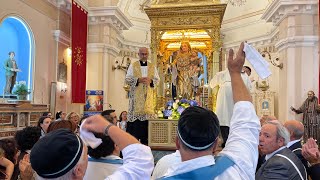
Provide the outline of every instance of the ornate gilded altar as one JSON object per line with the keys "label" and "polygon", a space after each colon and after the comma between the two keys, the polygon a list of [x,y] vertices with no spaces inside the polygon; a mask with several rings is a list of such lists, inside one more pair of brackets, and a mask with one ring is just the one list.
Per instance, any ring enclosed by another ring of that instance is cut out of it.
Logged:
{"label": "ornate gilded altar", "polygon": [[[160,79],[160,83],[157,92],[157,110],[164,106],[165,102],[172,98],[171,93],[171,78],[166,73],[168,64],[172,62],[172,55],[179,49],[181,41],[188,41],[190,44],[192,49],[195,49],[203,55],[206,59],[206,76],[208,81],[212,78],[215,73],[221,70],[221,58],[219,58],[220,50],[222,44],[220,36],[220,30],[221,24],[227,4],[221,4],[219,0],[181,0],[167,1],[152,1],[152,4],[150,8],[146,8],[145,11],[151,22],[151,58],[157,63]],[[212,109],[212,96],[209,89],[205,88],[206,82],[202,82],[200,87],[202,104],[205,104],[208,108]]]}
{"label": "ornate gilded altar", "polygon": [[[151,59],[157,63],[160,79],[160,83],[157,92],[157,110],[164,106],[167,101],[172,98],[171,93],[171,77],[167,75],[167,66],[172,62],[174,53],[179,49],[182,41],[186,41],[190,43],[192,50],[196,49],[202,56],[206,58],[206,67],[205,71],[207,76],[208,81],[218,72],[222,70],[221,63],[221,50],[222,42],[220,36],[220,30],[221,24],[227,4],[221,4],[219,0],[161,0],[159,1],[153,1],[151,7],[144,9],[151,22]],[[177,120],[149,120],[149,146],[175,149],[175,141]],[[203,81],[200,88],[200,98],[202,105],[210,109],[215,102],[210,89],[207,83]]]}

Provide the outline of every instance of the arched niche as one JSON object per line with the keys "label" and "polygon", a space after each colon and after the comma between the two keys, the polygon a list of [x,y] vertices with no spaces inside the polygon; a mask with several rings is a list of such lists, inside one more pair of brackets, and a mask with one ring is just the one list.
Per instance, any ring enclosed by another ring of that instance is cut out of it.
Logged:
{"label": "arched niche", "polygon": [[[5,69],[3,68],[4,64],[4,61],[8,59],[9,57],[8,53],[12,51],[15,52],[15,59],[17,63],[19,69],[21,69],[21,72],[18,72],[16,82],[25,81],[27,86],[30,91],[33,91],[34,59],[34,37],[30,27],[23,18],[15,15],[9,15],[4,17],[4,18],[0,20],[0,40],[1,38],[0,47],[0,60],[1,64],[0,73],[0,92],[1,98],[4,93],[4,89],[6,82]],[[33,98],[31,93],[28,98],[29,100]]]}

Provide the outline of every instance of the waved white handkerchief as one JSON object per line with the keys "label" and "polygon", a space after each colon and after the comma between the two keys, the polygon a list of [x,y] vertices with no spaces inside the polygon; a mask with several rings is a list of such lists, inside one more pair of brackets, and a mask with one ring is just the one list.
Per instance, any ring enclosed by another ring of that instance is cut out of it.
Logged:
{"label": "waved white handkerchief", "polygon": [[80,128],[80,138],[82,139],[86,146],[89,146],[94,149],[99,146],[102,142],[102,139],[98,138],[96,138],[92,132],[90,132],[83,128],[83,123],[84,125],[86,120],[84,120],[81,125]]}
{"label": "waved white handkerchief", "polygon": [[272,74],[270,70],[269,69],[269,65],[259,52],[254,48],[250,45],[246,43],[244,45],[244,51],[246,55],[246,57],[261,79],[264,79],[268,77]]}

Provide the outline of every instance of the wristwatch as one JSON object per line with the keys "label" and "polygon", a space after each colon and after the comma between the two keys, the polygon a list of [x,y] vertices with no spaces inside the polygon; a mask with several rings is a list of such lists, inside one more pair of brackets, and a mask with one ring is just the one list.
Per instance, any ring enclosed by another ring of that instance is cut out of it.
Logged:
{"label": "wristwatch", "polygon": [[108,132],[110,127],[115,126],[111,123],[105,128],[104,133],[104,135],[109,136]]}

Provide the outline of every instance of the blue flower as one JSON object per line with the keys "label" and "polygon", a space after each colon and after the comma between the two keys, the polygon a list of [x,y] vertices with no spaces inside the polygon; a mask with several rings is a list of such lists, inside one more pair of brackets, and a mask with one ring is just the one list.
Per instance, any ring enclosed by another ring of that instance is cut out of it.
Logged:
{"label": "blue flower", "polygon": [[172,100],[171,100],[167,102],[166,105],[167,107],[172,106],[173,106],[174,101]]}
{"label": "blue flower", "polygon": [[180,116],[185,109],[184,107],[180,106],[177,108],[178,114],[179,112]]}
{"label": "blue flower", "polygon": [[193,100],[190,100],[189,102],[190,106],[198,106],[198,105],[197,101]]}
{"label": "blue flower", "polygon": [[180,102],[183,103],[188,103],[190,102],[186,99],[181,99]]}
{"label": "blue flower", "polygon": [[172,115],[172,110],[164,110],[164,114],[163,112],[164,116],[168,117]]}

